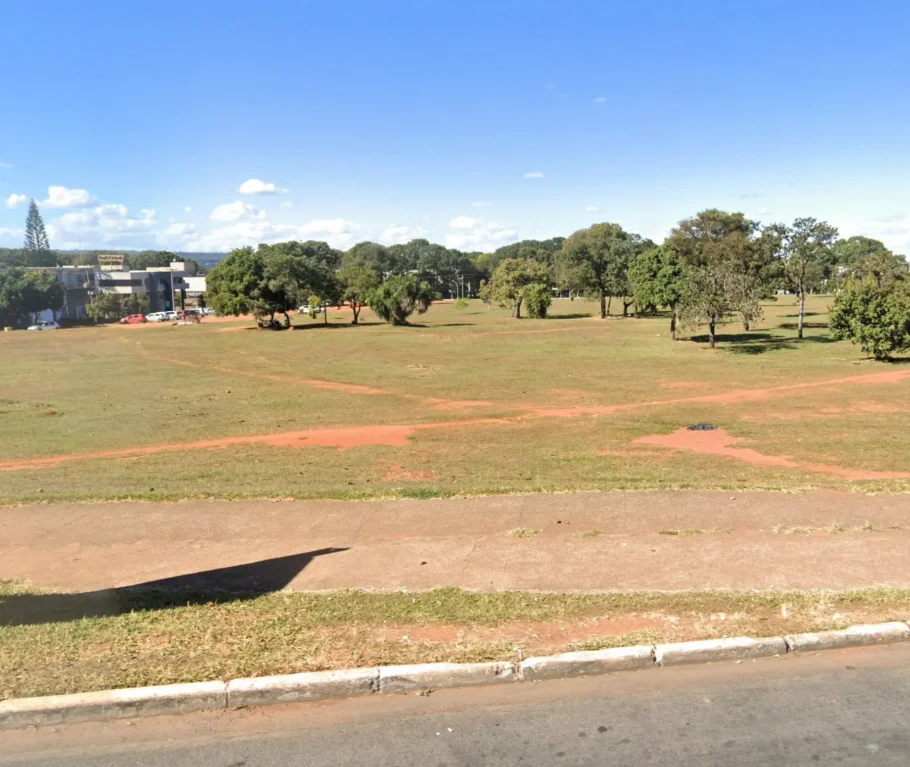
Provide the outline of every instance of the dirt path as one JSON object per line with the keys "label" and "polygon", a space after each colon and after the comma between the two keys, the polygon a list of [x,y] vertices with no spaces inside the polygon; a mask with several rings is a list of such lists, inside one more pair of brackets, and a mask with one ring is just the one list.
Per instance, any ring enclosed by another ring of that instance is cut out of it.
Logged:
{"label": "dirt path", "polygon": [[[41,586],[78,591],[123,586],[226,568],[208,578],[228,578],[233,585],[247,573],[279,568],[266,560],[285,558],[279,587],[306,590],[349,588],[420,590],[451,585],[480,590],[525,589],[569,591],[710,588],[851,588],[885,584],[910,586],[910,495],[865,495],[842,493],[619,492],[604,494],[538,495],[419,501],[358,502],[183,502],[171,504],[133,503],[39,505],[0,509],[0,578],[25,578]],[[287,561],[300,563],[287,572]]]}
{"label": "dirt path", "polygon": [[[910,378],[910,370],[892,370],[876,373],[790,384],[761,389],[742,389],[714,394],[604,406],[545,407],[499,403],[499,406],[526,411],[511,418],[473,418],[451,422],[388,425],[363,425],[223,438],[84,453],[0,461],[0,472],[47,468],[73,461],[148,455],[163,452],[222,448],[242,444],[263,444],[275,447],[327,446],[342,449],[368,445],[405,446],[414,432],[450,427],[515,423],[530,418],[577,418],[586,415],[606,415],[640,409],[689,403],[725,403],[763,399],[794,390],[841,385],[896,385]],[[671,448],[693,449],[759,463],[757,452],[723,446],[684,442],[677,433],[669,444],[661,434],[650,438],[652,444]],[[836,467],[818,464],[797,464],[783,457],[770,459],[773,465],[791,466],[853,479],[902,478],[904,473],[857,472],[845,467]],[[352,394],[385,394],[382,390],[342,383],[301,379],[303,385],[336,389]],[[437,409],[461,409],[493,405],[485,401],[456,401],[433,398],[419,398]],[[721,433],[729,444],[731,436]],[[414,395],[398,395],[406,398]]]}

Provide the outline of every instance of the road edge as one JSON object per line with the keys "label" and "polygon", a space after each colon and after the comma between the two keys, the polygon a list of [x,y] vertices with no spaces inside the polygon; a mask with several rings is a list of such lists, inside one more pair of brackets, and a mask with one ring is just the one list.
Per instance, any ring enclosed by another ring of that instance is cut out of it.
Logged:
{"label": "road edge", "polygon": [[340,699],[377,694],[407,694],[479,685],[567,678],[678,665],[783,656],[789,654],[910,641],[910,622],[895,622],[855,625],[842,630],[760,638],[740,637],[615,648],[527,658],[513,663],[500,661],[484,663],[436,663],[337,670],[251,678],[111,690],[0,701],[0,729],[10,729],[237,708],[293,702]]}

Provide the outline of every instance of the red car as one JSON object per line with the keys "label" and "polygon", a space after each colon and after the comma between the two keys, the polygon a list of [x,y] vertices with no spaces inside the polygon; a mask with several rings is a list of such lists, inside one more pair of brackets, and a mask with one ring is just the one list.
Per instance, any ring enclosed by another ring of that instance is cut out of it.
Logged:
{"label": "red car", "polygon": [[132,324],[143,323],[148,322],[144,314],[133,314],[128,316],[121,319],[119,324]]}

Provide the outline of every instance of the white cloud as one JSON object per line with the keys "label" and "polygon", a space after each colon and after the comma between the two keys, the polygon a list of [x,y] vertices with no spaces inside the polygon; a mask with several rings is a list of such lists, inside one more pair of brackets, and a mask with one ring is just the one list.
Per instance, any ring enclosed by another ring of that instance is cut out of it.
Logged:
{"label": "white cloud", "polygon": [[412,227],[404,225],[395,225],[394,224],[385,228],[379,235],[378,239],[381,244],[389,245],[398,244],[403,244],[412,240],[425,237],[427,231],[422,227]]}
{"label": "white cloud", "polygon": [[210,216],[211,220],[227,222],[242,220],[253,220],[255,219],[264,220],[266,216],[265,212],[256,208],[251,204],[240,201],[221,205],[214,208]]}
{"label": "white cloud", "polygon": [[464,216],[459,216],[451,221],[449,227],[458,231],[446,234],[446,245],[451,248],[469,251],[491,251],[501,246],[517,240],[519,235],[517,229],[505,227],[498,224]]}
{"label": "white cloud", "polygon": [[206,252],[224,251],[243,246],[253,246],[263,243],[272,243],[293,240],[323,240],[333,247],[345,248],[353,244],[361,227],[357,224],[343,219],[315,220],[302,225],[273,224],[260,217],[250,221],[239,221],[204,232],[185,237],[179,248],[186,250],[196,250]]}
{"label": "white cloud", "polygon": [[9,237],[22,237],[23,233],[23,229],[5,228],[0,227],[0,238]]}
{"label": "white cloud", "polygon": [[6,206],[9,208],[15,208],[25,203],[29,198],[24,194],[16,194],[14,193],[9,196],[6,201]]}
{"label": "white cloud", "polygon": [[449,222],[449,227],[455,229],[470,229],[474,227],[477,222],[477,220],[473,218],[465,216],[459,216]]}
{"label": "white cloud", "polygon": [[491,206],[491,202],[487,201],[475,201],[471,203],[473,208],[474,207],[487,207]]}
{"label": "white cloud", "polygon": [[188,206],[184,208],[184,213],[188,214],[192,212],[192,207]]}
{"label": "white cloud", "polygon": [[[13,165],[9,163],[1,161],[0,162],[0,169],[8,169],[13,167]],[[11,230],[6,230],[9,231],[13,231]]]}
{"label": "white cloud", "polygon": [[85,189],[73,189],[62,186],[50,186],[48,190],[48,198],[41,203],[43,206],[55,208],[87,207],[93,204],[98,200]]}
{"label": "white cloud", "polygon": [[290,200],[284,200],[286,201],[282,201],[279,205],[279,208],[286,209],[290,209],[294,207],[294,202]]}
{"label": "white cloud", "polygon": [[772,211],[772,210],[766,207],[760,207],[757,211],[759,215],[767,215],[773,212]]}
{"label": "white cloud", "polygon": [[96,207],[65,213],[48,225],[48,233],[55,246],[61,248],[77,246],[81,244],[120,242],[143,235],[153,234],[158,224],[154,209],[142,209],[138,215],[133,215],[123,204],[103,204]]}
{"label": "white cloud", "polygon": [[242,194],[248,194],[252,195],[263,194],[283,194],[288,193],[289,189],[277,187],[274,183],[268,183],[256,178],[252,178],[247,180],[241,184],[238,191]]}
{"label": "white cloud", "polygon": [[599,210],[598,206],[590,205],[585,207],[585,211],[588,212],[596,212]]}
{"label": "white cloud", "polygon": [[594,103],[598,104],[605,103],[606,101],[606,97],[602,96],[597,96],[599,97],[594,98]]}
{"label": "white cloud", "polygon": [[543,173],[539,171],[534,171],[530,172],[527,172],[523,175],[525,179],[540,179],[544,177]]}

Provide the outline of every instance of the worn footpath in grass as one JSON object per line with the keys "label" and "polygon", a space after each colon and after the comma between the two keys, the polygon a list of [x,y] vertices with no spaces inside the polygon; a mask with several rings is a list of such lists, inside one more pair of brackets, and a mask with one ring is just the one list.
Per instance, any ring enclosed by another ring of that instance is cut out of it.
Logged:
{"label": "worn footpath in grass", "polygon": [[324,594],[284,593],[246,597],[226,594],[112,592],[81,595],[43,593],[17,582],[0,582],[0,699],[101,689],[400,663],[506,660],[531,654],[738,635],[758,636],[839,628],[855,623],[906,619],[910,613],[910,589],[879,589],[845,592],[710,592],[571,594],[512,592],[478,593],[449,589],[418,593],[370,593],[347,591]]}
{"label": "worn footpath in grass", "polygon": [[[555,301],[552,319],[516,321],[477,302],[460,312],[450,304],[435,306],[412,327],[393,328],[369,318],[363,327],[349,327],[344,313],[332,313],[330,325],[295,317],[300,329],[289,333],[242,331],[242,322],[182,327],[130,326],[0,334],[0,462],[175,444],[185,448],[156,454],[100,457],[36,469],[0,471],[0,503],[62,499],[229,497],[365,498],[595,489],[686,488],[910,490],[910,480],[900,477],[859,480],[802,467],[817,464],[871,472],[906,472],[910,447],[910,376],[874,384],[841,383],[722,402],[699,402],[697,396],[902,371],[908,366],[868,362],[854,345],[830,340],[825,326],[828,297],[811,297],[807,339],[797,342],[792,297],[765,306],[765,321],[747,333],[732,322],[721,329],[719,348],[711,352],[701,340],[668,341],[666,318],[600,320],[586,315],[595,308],[586,302]],[[402,444],[335,447],[276,447],[264,444],[193,448],[193,442],[317,429],[443,423],[443,427],[412,432]],[[713,423],[763,455],[789,457],[799,466],[759,465],[726,457],[636,445],[638,439],[702,421]],[[599,414],[584,408],[639,404],[638,408]],[[325,388],[325,382],[366,388]]]}

